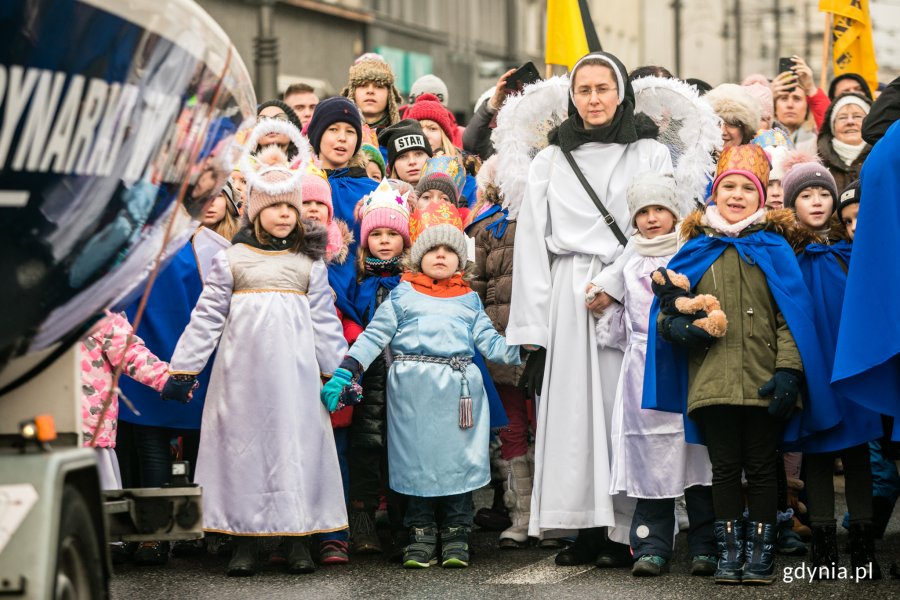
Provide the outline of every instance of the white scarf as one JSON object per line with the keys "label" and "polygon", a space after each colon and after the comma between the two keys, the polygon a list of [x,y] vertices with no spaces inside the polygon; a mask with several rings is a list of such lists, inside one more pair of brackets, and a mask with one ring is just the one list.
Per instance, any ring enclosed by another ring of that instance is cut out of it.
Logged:
{"label": "white scarf", "polygon": [[840,158],[849,168],[866,147],[866,141],[858,145],[852,145],[842,142],[836,138],[832,138],[832,146]]}
{"label": "white scarf", "polygon": [[729,223],[719,212],[716,204],[709,204],[706,209],[705,214],[708,225],[718,232],[728,237],[738,237],[741,232],[751,225],[764,220],[766,213],[765,208],[761,208],[750,216],[736,223]]}
{"label": "white scarf", "polygon": [[677,224],[675,230],[669,233],[660,235],[652,239],[646,238],[638,232],[633,235],[631,240],[636,252],[641,256],[652,257],[668,256],[674,254],[677,250],[678,241]]}

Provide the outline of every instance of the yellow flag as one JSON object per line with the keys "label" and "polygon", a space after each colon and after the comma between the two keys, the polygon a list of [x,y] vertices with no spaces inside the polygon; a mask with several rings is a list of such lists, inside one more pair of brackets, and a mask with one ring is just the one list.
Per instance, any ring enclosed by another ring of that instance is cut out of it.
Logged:
{"label": "yellow flag", "polygon": [[571,69],[579,59],[590,51],[600,49],[599,41],[588,11],[587,3],[583,0],[547,0],[547,20],[545,60],[546,64],[564,65]]}
{"label": "yellow flag", "polygon": [[877,75],[878,68],[876,62],[868,0],[819,0],[819,11],[833,13],[832,38],[833,67],[835,76],[847,73],[856,73],[864,78],[873,92],[877,89],[878,80]]}

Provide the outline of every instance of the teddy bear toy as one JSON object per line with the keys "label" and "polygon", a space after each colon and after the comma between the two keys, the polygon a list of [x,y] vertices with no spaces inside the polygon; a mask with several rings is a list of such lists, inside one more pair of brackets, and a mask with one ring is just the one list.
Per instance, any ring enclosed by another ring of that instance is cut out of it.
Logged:
{"label": "teddy bear toy", "polygon": [[715,337],[719,338],[724,337],[727,330],[727,319],[716,297],[709,294],[695,294],[690,291],[691,283],[685,275],[661,267],[651,274],[651,288],[653,292],[660,300],[660,310],[663,314],[671,316],[683,315],[694,316],[693,324]]}

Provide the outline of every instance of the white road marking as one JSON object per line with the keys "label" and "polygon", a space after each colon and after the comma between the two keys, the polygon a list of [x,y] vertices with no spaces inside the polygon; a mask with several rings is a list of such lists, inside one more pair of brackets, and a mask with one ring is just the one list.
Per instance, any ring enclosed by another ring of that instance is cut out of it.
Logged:
{"label": "white road marking", "polygon": [[522,585],[545,584],[557,584],[565,580],[596,568],[593,564],[571,567],[560,567],[555,564],[555,556],[551,556],[530,565],[487,580],[483,583],[494,585]]}

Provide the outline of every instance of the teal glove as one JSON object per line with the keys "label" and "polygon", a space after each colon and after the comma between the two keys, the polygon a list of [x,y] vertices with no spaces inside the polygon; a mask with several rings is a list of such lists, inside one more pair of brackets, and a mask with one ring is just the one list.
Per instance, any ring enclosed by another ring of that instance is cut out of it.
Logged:
{"label": "teal glove", "polygon": [[320,394],[320,397],[323,404],[330,412],[334,412],[338,406],[340,397],[345,387],[352,384],[352,377],[351,372],[343,368],[337,368],[332,377],[323,387]]}

